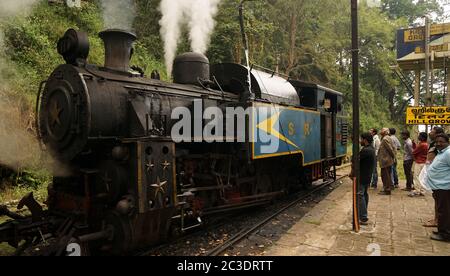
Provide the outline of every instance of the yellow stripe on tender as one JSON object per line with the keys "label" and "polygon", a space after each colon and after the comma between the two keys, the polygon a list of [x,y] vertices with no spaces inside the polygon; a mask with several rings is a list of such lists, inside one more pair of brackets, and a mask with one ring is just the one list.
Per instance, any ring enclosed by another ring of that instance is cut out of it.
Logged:
{"label": "yellow stripe on tender", "polygon": [[295,148],[299,148],[297,145],[280,133],[274,128],[276,124],[277,124],[279,120],[279,116],[281,112],[276,112],[273,116],[258,124],[256,128],[260,129],[270,135],[274,136],[280,140],[285,142],[295,147]]}

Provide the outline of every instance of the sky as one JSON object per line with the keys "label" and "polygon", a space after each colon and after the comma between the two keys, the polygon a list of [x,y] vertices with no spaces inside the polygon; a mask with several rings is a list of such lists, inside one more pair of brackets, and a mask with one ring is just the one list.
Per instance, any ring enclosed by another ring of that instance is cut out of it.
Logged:
{"label": "sky", "polygon": [[439,1],[441,2],[444,8],[444,17],[448,18],[447,19],[446,21],[448,22],[450,19],[450,0],[443,0]]}

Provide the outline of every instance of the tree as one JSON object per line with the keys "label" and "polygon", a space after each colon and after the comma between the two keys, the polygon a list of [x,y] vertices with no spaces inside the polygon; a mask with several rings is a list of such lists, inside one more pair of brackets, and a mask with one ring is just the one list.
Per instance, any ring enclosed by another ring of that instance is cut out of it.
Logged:
{"label": "tree", "polygon": [[382,0],[382,11],[388,15],[390,19],[396,20],[397,19],[404,18],[408,19],[409,25],[413,25],[416,21],[418,19],[430,14],[435,13],[439,16],[443,16],[443,9],[438,0],[420,0],[416,1],[410,0]]}

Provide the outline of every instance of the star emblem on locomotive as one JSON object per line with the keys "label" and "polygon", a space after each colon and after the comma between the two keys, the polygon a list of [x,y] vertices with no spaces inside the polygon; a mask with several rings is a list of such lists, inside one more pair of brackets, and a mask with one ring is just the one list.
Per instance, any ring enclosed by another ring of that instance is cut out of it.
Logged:
{"label": "star emblem on locomotive", "polygon": [[162,163],[161,162],[161,166],[162,166],[164,171],[168,169],[168,166],[169,168],[171,164],[166,160]]}
{"label": "star emblem on locomotive", "polygon": [[155,184],[151,184],[150,187],[154,189],[154,199],[155,197],[155,200],[159,193],[165,194],[166,192],[164,186],[169,182],[165,181],[161,182],[160,177],[159,179],[159,175]]}
{"label": "star emblem on locomotive", "polygon": [[147,172],[151,172],[153,170],[154,166],[154,163],[153,165],[152,161],[149,160],[145,165],[146,167]]}
{"label": "star emblem on locomotive", "polygon": [[61,125],[60,116],[63,109],[58,106],[58,102],[55,100],[53,100],[49,111],[50,113],[50,117],[51,125],[53,126],[56,124]]}

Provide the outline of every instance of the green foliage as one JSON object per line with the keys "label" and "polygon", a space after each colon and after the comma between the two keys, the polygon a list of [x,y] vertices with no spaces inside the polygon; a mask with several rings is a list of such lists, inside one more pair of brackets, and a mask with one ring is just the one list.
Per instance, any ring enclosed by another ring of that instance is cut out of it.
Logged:
{"label": "green foliage", "polygon": [[163,48],[163,44],[160,35],[160,31],[159,19],[161,18],[161,14],[158,7],[159,7],[160,0],[135,0],[138,13],[137,13],[134,25],[135,27],[136,33],[141,43],[147,47],[147,49],[151,49],[150,55],[154,57],[157,61],[162,61],[164,56]]}
{"label": "green foliage", "polygon": [[48,171],[41,169],[21,170],[17,172],[4,168],[0,167],[0,180],[1,178],[0,187],[0,202],[8,202],[21,199],[22,196],[30,192],[33,192],[36,198],[42,202],[46,199],[46,192],[48,184],[51,182],[51,175]]}
{"label": "green foliage", "polygon": [[407,19],[409,24],[413,24],[418,18],[435,13],[439,16],[443,16],[443,10],[439,3],[439,0],[420,0],[416,1],[406,0],[382,0],[382,11],[386,13],[391,19],[396,19],[403,18]]}
{"label": "green foliage", "polygon": [[[69,8],[64,5],[49,5],[47,1],[41,1],[34,9],[30,16],[23,18],[17,18],[8,22],[4,22],[0,25],[0,29],[4,30],[5,37],[6,55],[14,64],[16,69],[14,73],[15,77],[12,83],[13,90],[18,91],[22,94],[27,95],[32,105],[40,82],[50,75],[53,69],[64,61],[56,50],[57,41],[70,27],[87,32],[89,36],[90,46],[89,63],[101,65],[104,60],[104,50],[102,41],[98,36],[99,32],[103,30],[103,21],[97,1],[83,1],[82,9]],[[148,74],[154,69],[164,72],[162,63],[156,57],[161,55],[161,51],[153,52],[153,49],[161,49],[157,44],[151,44],[148,39],[137,43],[132,63],[144,69]]]}
{"label": "green foliage", "polygon": [[151,53],[151,51],[145,43],[146,42],[137,42],[134,47],[135,51],[132,59],[131,64],[138,66],[144,70],[145,75],[149,76],[153,70],[158,70],[163,80],[168,80],[169,78],[167,75],[165,67],[162,62],[156,59]]}
{"label": "green foliage", "polygon": [[25,188],[38,189],[41,185],[46,184],[50,182],[50,176],[46,171],[38,170],[31,171],[27,170],[16,172],[15,172],[11,174],[7,180],[10,186],[15,186]]}

